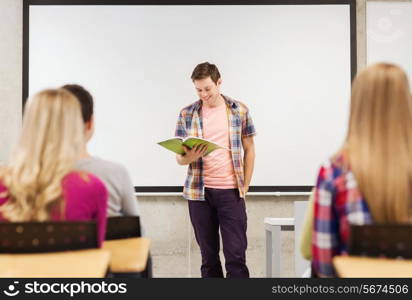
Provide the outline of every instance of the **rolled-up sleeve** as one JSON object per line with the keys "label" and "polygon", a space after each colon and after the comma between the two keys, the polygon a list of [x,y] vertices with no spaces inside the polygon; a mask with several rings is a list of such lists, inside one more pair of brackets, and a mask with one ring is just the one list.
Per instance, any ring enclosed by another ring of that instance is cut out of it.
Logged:
{"label": "rolled-up sleeve", "polygon": [[244,137],[248,136],[252,136],[256,135],[256,130],[252,119],[248,109],[246,107],[246,110],[244,114],[243,113],[242,126],[242,136]]}

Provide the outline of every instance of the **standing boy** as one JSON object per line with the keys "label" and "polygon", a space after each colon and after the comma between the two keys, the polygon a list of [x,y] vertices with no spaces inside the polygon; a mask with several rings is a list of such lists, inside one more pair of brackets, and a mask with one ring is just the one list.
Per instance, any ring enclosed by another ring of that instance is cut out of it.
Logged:
{"label": "standing boy", "polygon": [[[177,156],[177,162],[181,165],[188,165],[188,173],[184,187],[184,197],[188,200],[189,212],[195,235],[201,251],[202,259],[201,273],[203,277],[224,277],[219,257],[220,246],[219,237],[219,227],[221,232],[227,277],[250,277],[246,262],[247,239],[246,235],[247,219],[244,199],[249,187],[253,171],[255,155],[254,142],[255,129],[247,107],[242,103],[221,94],[220,89],[222,81],[217,67],[213,64],[206,62],[196,66],[191,77],[200,100],[182,109],[178,119],[175,135],[180,137],[195,136],[210,140],[231,150],[219,149],[204,157],[206,150],[205,146],[200,145],[191,149],[185,148],[186,154]],[[244,155],[242,156],[242,146]]]}

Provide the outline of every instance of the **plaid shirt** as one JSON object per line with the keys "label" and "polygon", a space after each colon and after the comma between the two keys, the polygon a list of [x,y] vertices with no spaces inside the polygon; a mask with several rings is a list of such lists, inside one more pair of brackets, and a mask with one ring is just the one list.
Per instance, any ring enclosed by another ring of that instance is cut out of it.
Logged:
{"label": "plaid shirt", "polygon": [[[240,195],[243,199],[245,197],[244,174],[242,156],[242,137],[251,136],[256,134],[252,120],[247,107],[242,103],[222,95],[226,103],[229,123],[229,136],[232,160],[236,179]],[[174,136],[183,137],[191,136],[203,138],[202,130],[203,126],[201,112],[202,101],[200,100],[182,109],[179,115]],[[187,177],[185,181],[183,196],[189,200],[205,200],[204,193],[203,166],[202,157],[189,165],[188,170]]]}
{"label": "plaid shirt", "polygon": [[358,225],[371,224],[373,220],[367,204],[357,187],[357,183],[352,172],[345,164],[343,157],[340,156],[321,167],[318,176],[314,202],[314,223],[312,243],[312,271],[318,276],[324,277],[335,276],[332,261],[333,256],[347,253],[347,247],[350,225]]}

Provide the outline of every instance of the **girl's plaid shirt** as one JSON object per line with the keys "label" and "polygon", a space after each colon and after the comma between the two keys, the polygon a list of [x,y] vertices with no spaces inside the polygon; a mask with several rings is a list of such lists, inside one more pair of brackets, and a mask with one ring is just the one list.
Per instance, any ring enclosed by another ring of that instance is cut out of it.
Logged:
{"label": "girl's plaid shirt", "polygon": [[[230,147],[233,165],[240,196],[240,197],[245,198],[244,174],[242,155],[242,137],[252,136],[256,134],[255,128],[247,107],[242,103],[223,95],[227,108],[228,119],[229,123]],[[179,115],[175,132],[175,136],[184,138],[188,136],[203,137],[202,131],[203,127],[201,113],[202,104],[200,99],[194,103],[182,109]],[[204,194],[203,165],[202,158],[190,164],[188,168],[187,178],[185,179],[183,197],[189,200],[205,200]]]}
{"label": "girl's plaid shirt", "polygon": [[314,200],[314,225],[312,239],[312,270],[317,276],[326,277],[335,276],[332,260],[335,255],[339,255],[346,254],[349,237],[349,231],[350,225],[359,225],[370,224],[373,222],[371,214],[366,201],[360,192],[354,176],[344,157],[341,155],[324,164],[320,169],[317,181]]}

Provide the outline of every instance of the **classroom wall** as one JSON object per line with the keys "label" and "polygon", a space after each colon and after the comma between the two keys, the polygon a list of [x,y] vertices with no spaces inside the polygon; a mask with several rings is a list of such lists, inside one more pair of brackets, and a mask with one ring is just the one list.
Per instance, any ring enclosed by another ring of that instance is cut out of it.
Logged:
{"label": "classroom wall", "polygon": [[[200,255],[194,239],[187,212],[187,203],[180,197],[140,197],[143,222],[145,226],[146,233],[152,240],[152,252],[154,260],[154,275],[165,277],[180,277],[199,276]],[[0,161],[6,160],[17,137],[21,126],[22,60],[22,0],[0,0],[0,133]],[[263,220],[264,216],[281,217],[293,217],[293,201],[306,199],[306,197],[279,197],[256,196],[247,198],[249,247],[247,254],[252,277],[264,277],[264,231]],[[366,0],[357,0],[357,26],[358,68],[364,67],[366,60],[366,39],[365,35],[366,21]],[[290,232],[285,234],[282,249],[285,255],[284,275],[292,276],[293,265],[292,260],[294,242],[292,232]]]}
{"label": "classroom wall", "polygon": [[0,94],[0,162],[5,160],[10,152],[11,148],[15,141],[21,126],[22,70],[22,0],[0,0]]}

